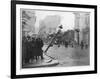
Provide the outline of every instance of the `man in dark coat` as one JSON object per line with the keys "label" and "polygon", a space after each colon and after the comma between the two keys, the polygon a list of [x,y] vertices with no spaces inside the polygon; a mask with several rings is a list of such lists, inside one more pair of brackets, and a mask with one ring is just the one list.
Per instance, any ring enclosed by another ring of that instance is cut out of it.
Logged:
{"label": "man in dark coat", "polygon": [[23,65],[28,62],[26,58],[27,49],[26,44],[27,40],[25,36],[23,36],[22,39],[22,63]]}
{"label": "man in dark coat", "polygon": [[81,49],[85,48],[84,47],[84,41],[82,39],[81,44]]}
{"label": "man in dark coat", "polygon": [[31,37],[29,36],[27,37],[26,46],[26,60],[28,64],[31,57]]}
{"label": "man in dark coat", "polygon": [[22,39],[22,58],[23,64],[26,63],[24,64],[29,63],[30,53],[29,55],[30,49],[29,41],[28,41],[30,37],[29,36],[27,37],[24,36]]}
{"label": "man in dark coat", "polygon": [[36,38],[32,37],[31,46],[31,59],[35,59],[35,39]]}
{"label": "man in dark coat", "polygon": [[68,41],[65,40],[65,46],[67,49],[68,45]]}
{"label": "man in dark coat", "polygon": [[35,48],[36,58],[37,60],[40,55],[41,59],[43,59],[43,52],[42,48],[44,44],[43,45],[43,40],[39,38],[37,38],[35,44]]}

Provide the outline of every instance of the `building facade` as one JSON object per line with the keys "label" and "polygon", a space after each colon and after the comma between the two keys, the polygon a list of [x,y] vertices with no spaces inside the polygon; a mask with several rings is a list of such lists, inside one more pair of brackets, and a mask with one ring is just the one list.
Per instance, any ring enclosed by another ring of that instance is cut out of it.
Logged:
{"label": "building facade", "polygon": [[[28,35],[29,33],[29,35],[33,33],[35,33],[35,25],[36,19],[35,12],[34,11],[26,10],[22,9],[21,11],[22,15],[21,19],[22,25],[22,35]],[[31,33],[30,34],[30,32],[31,32]]]}
{"label": "building facade", "polygon": [[90,14],[85,12],[74,12],[75,18],[75,29],[74,27],[75,31],[75,39],[80,45],[81,41],[83,41],[88,44],[89,44],[90,34]]}

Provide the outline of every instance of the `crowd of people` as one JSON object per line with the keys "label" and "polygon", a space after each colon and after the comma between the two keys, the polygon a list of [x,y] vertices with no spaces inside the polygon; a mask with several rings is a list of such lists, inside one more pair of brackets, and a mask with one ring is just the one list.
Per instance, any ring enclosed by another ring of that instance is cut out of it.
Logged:
{"label": "crowd of people", "polygon": [[[24,63],[28,63],[33,60],[43,59],[43,52],[42,48],[45,43],[45,41],[43,44],[43,39],[42,39],[38,37],[24,36],[22,40],[22,62]],[[59,47],[62,45],[66,47],[66,48],[70,47],[74,48],[79,47],[83,50],[84,48],[88,48],[89,45],[84,41],[82,40],[79,45],[75,40],[67,40],[55,39],[52,44],[51,47],[54,45],[57,45]]]}
{"label": "crowd of people", "polygon": [[83,40],[79,43],[78,43],[75,41],[64,41],[63,45],[67,48],[70,47],[74,48],[79,47],[82,49],[87,49],[89,45],[84,41]]}
{"label": "crowd of people", "polygon": [[38,37],[38,38],[33,37],[29,36],[25,37],[25,35],[22,40],[22,60],[23,64],[26,63],[24,64],[28,63],[33,60],[43,59],[43,52],[42,48],[44,44],[43,43],[42,39]]}
{"label": "crowd of people", "polygon": [[74,48],[79,47],[82,49],[87,49],[89,47],[89,43],[88,45],[83,39],[80,43],[78,43],[74,40],[63,40],[63,41],[58,39],[56,40],[55,40],[53,44],[58,46],[59,47],[62,45],[66,47],[66,48],[70,47]]}

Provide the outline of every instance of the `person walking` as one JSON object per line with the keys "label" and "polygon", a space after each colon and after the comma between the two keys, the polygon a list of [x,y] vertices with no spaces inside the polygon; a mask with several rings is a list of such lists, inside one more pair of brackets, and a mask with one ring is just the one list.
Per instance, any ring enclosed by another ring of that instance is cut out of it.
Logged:
{"label": "person walking", "polygon": [[85,48],[84,47],[84,43],[85,42],[81,41],[81,49]]}

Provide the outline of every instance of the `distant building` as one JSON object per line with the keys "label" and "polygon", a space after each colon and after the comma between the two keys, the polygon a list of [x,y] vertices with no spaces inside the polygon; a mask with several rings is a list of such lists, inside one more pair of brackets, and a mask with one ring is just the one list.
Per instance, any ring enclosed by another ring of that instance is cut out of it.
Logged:
{"label": "distant building", "polygon": [[42,37],[46,38],[48,35],[48,34],[52,34],[55,33],[57,28],[60,24],[60,16],[56,15],[50,15],[46,16],[41,22],[40,20],[39,27],[39,33],[38,34]]}
{"label": "distant building", "polygon": [[26,10],[22,9],[21,13],[22,11],[22,18],[21,16],[22,22],[22,33],[23,35],[27,33],[31,34],[29,33],[32,32],[30,33],[35,33],[35,25],[36,19],[35,12],[31,10]]}
{"label": "distant building", "polygon": [[65,32],[64,33],[62,37],[63,40],[73,41],[75,37],[73,36],[75,36],[74,31],[75,30],[68,30]]}
{"label": "distant building", "polygon": [[80,43],[82,41],[84,41],[88,43],[89,45],[89,41],[90,35],[89,36],[90,30],[89,32],[90,28],[90,14],[88,13],[83,12],[85,13],[75,12],[74,11],[75,19],[75,28],[74,29],[76,30],[75,35],[75,40]]}

